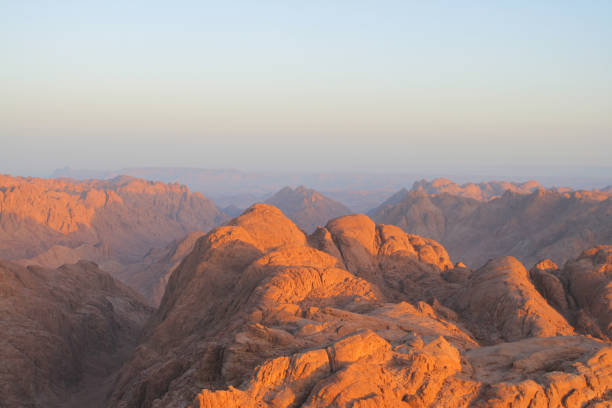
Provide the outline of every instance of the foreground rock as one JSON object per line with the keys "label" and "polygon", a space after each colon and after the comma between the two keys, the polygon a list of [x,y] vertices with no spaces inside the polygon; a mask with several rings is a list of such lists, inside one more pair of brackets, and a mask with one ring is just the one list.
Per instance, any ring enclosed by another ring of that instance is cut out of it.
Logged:
{"label": "foreground rock", "polygon": [[24,267],[4,260],[0,265],[0,349],[0,406],[5,407],[104,407],[107,394],[112,386],[113,375],[136,346],[142,328],[152,311],[135,292],[114,280],[91,263],[84,262],[55,269],[36,267]]}
{"label": "foreground rock", "polygon": [[471,275],[469,280],[454,301],[456,308],[466,321],[470,321],[471,325],[479,338],[490,343],[497,343],[501,341],[513,341],[535,336],[540,337],[567,336],[575,334],[574,330],[563,316],[551,306],[546,301],[530,281],[528,272],[520,262],[511,256],[492,260]]}
{"label": "foreground rock", "polygon": [[578,335],[566,316],[555,309],[535,287],[523,265],[513,257],[495,260],[476,272],[460,264],[453,265],[445,249],[435,242],[402,232],[399,228],[375,224],[365,216],[349,216],[335,219],[309,237],[272,205],[255,205],[239,217],[203,236],[172,274],[160,306],[150,322],[144,341],[122,369],[109,402],[110,407],[468,407],[594,406],[610,397],[612,386],[612,350],[605,341]]}
{"label": "foreground rock", "polygon": [[562,269],[555,264],[546,259],[531,270],[532,279],[539,279],[539,290],[548,300],[550,304],[555,306],[581,332],[608,341],[612,341],[612,246],[598,246],[583,252],[577,259],[567,262]]}

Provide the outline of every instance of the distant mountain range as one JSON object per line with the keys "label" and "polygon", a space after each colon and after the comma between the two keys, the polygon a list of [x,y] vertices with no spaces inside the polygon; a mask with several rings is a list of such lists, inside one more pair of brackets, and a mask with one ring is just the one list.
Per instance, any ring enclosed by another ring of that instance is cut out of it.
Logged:
{"label": "distant mountain range", "polygon": [[66,168],[56,170],[51,177],[69,177],[79,179],[95,178],[106,179],[124,175],[169,183],[176,182],[187,185],[193,191],[201,192],[211,199],[221,208],[232,205],[242,209],[256,202],[263,202],[276,192],[286,186],[295,186],[304,185],[315,189],[332,198],[340,201],[354,211],[364,212],[378,205],[393,192],[423,175],[416,174],[395,173],[391,174],[345,173],[246,172],[229,169],[172,168],[146,167],[148,168],[128,168],[112,171],[77,170]]}
{"label": "distant mountain range", "polygon": [[74,249],[91,250],[83,245],[102,247],[111,252],[116,259],[127,262],[139,259],[152,247],[166,245],[172,240],[181,238],[193,230],[207,230],[223,222],[227,217],[219,211],[211,201],[199,193],[192,193],[186,186],[156,182],[124,176],[108,180],[77,181],[69,179],[47,179],[0,176],[0,256],[6,259],[31,258],[40,255],[58,245]]}
{"label": "distant mountain range", "polygon": [[[234,206],[238,208],[245,208],[256,202],[264,202],[283,187],[303,185],[316,190],[322,194],[347,206],[351,211],[364,213],[378,206],[395,192],[422,179],[440,176],[439,171],[423,170],[404,172],[371,173],[365,172],[250,172],[231,169],[216,169],[169,167],[149,167],[131,168],[109,171],[78,170],[67,167],[55,171],[52,177],[70,177],[78,179],[96,178],[106,179],[124,175],[169,183],[177,182],[186,185],[193,191],[200,192],[214,201],[219,208]],[[471,182],[475,180],[507,179],[524,180],[534,177],[548,187],[557,186],[568,186],[575,189],[601,187],[611,184],[606,169],[574,169],[563,167],[553,169],[545,168],[522,169],[514,168],[509,169],[501,168],[482,169],[477,172],[461,171],[453,171],[453,180],[457,182]]]}
{"label": "distant mountain range", "polygon": [[[193,193],[185,186],[155,182],[124,176],[108,180],[47,179],[0,176],[0,258],[14,261],[24,265],[37,265],[54,268],[84,259],[95,262],[103,269],[117,276],[137,290],[152,304],[159,302],[164,290],[168,272],[176,262],[180,261],[195,239],[188,239],[196,231],[206,231],[230,218],[219,211],[212,202],[199,193]],[[151,248],[166,248],[157,250]]]}
{"label": "distant mountain range", "polygon": [[529,265],[547,257],[561,263],[580,254],[584,250],[596,244],[612,244],[612,193],[605,191],[569,191],[565,189],[545,189],[536,182],[518,183],[497,182],[459,185],[443,179],[430,182],[423,181],[415,183],[412,190],[402,190],[391,197],[384,203],[368,213],[376,222],[397,225],[407,232],[419,234],[440,241],[453,257],[476,267],[483,264],[492,257],[511,254]]}

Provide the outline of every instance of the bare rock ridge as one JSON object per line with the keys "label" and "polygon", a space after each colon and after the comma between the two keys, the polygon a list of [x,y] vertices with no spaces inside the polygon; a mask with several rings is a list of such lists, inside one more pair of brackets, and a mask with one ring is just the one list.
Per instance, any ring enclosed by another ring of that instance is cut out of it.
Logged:
{"label": "bare rock ridge", "polygon": [[129,177],[119,177],[109,180],[88,180],[79,182],[69,179],[46,179],[0,176],[0,257],[13,260],[23,265],[36,265],[54,268],[84,259],[96,262],[100,267],[127,283],[146,297],[150,305],[159,303],[170,271],[190,250],[198,235],[227,220],[226,216],[218,211],[212,202],[199,193],[191,193],[185,186],[146,181]]}
{"label": "bare rock ridge", "polygon": [[530,193],[507,191],[498,197],[488,200],[466,197],[444,184],[437,190],[420,186],[414,191],[401,192],[368,214],[378,223],[397,225],[405,231],[434,239],[442,243],[454,259],[459,259],[469,265],[480,266],[492,257],[513,256],[528,264],[534,264],[542,259],[548,258],[559,264],[576,257],[583,251],[595,245],[612,244],[612,195],[598,191],[570,191],[537,189]]}
{"label": "bare rock ridge", "polygon": [[319,225],[324,225],[331,219],[336,218],[351,213],[349,209],[342,204],[324,196],[316,191],[299,185],[295,190],[289,187],[284,188],[265,201],[268,204],[273,205],[278,208],[289,218],[301,228],[308,233],[313,232]]}
{"label": "bare rock ridge", "polygon": [[389,174],[273,172],[247,172],[231,169],[215,169],[176,167],[147,167],[145,168],[125,168],[115,171],[91,171],[66,168],[56,170],[51,177],[72,177],[77,179],[92,178],[100,178],[104,179],[124,175],[169,183],[177,182],[188,186],[191,190],[203,193],[221,207],[233,205],[243,209],[257,202],[261,202],[286,185],[306,185],[347,206],[353,211],[364,212],[382,203],[384,199],[403,185],[408,177],[412,179],[412,175],[400,173]]}
{"label": "bare rock ridge", "polygon": [[138,342],[141,330],[152,311],[134,291],[119,283],[92,263],[81,262],[56,269],[50,269],[32,266],[27,268],[11,262],[1,261],[0,266],[0,357],[0,406],[9,408],[26,407],[105,407],[106,394],[111,390],[114,374]]}
{"label": "bare rock ridge", "polygon": [[97,262],[107,259],[109,255],[121,262],[139,261],[153,247],[162,247],[194,230],[208,230],[226,219],[216,208],[213,203],[198,193],[191,193],[187,187],[176,184],[167,184],[128,177],[118,177],[111,180],[88,180],[79,182],[71,179],[47,179],[0,176],[0,257],[7,259],[34,258],[43,254],[42,258],[56,262],[64,250],[69,258],[83,253],[93,256]]}
{"label": "bare rock ridge", "polygon": [[423,179],[414,183],[411,191],[415,191],[422,192],[429,195],[445,193],[457,196],[474,199],[478,201],[487,201],[501,196],[507,191],[519,194],[528,194],[544,187],[536,181],[532,180],[521,183],[502,181],[496,181],[476,183],[468,183],[461,185],[444,178],[438,178],[429,182]]}
{"label": "bare rock ridge", "polygon": [[[612,247],[599,247],[586,252],[559,272],[549,260],[528,271],[518,260],[509,257],[497,259],[474,271],[461,264],[453,265],[445,249],[433,240],[407,234],[397,227],[377,225],[364,215],[352,215],[334,219],[308,237],[277,208],[259,203],[231,221],[196,240],[191,253],[174,269],[159,307],[149,322],[142,342],[121,369],[106,405],[110,407],[378,407],[603,407],[612,396],[612,348],[606,331],[612,320],[610,301],[604,286],[611,286]],[[567,303],[567,310],[560,299],[558,281]]]}

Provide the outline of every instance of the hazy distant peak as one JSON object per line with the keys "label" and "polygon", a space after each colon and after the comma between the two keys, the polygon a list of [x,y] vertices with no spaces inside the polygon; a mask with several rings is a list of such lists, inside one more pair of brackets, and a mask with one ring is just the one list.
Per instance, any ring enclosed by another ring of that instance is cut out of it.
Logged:
{"label": "hazy distant peak", "polygon": [[340,203],[329,198],[314,190],[302,185],[294,189],[286,187],[280,190],[265,202],[277,207],[301,228],[308,232],[314,231],[317,226],[326,224],[328,220],[351,213],[347,207]]}
{"label": "hazy distant peak", "polygon": [[527,181],[519,184],[519,186],[532,189],[539,188],[543,188],[543,187],[538,181],[534,180],[529,180]]}
{"label": "hazy distant peak", "polygon": [[544,187],[538,182],[534,180],[530,180],[522,183],[503,181],[493,181],[477,183],[467,183],[460,185],[446,178],[437,178],[431,181],[424,179],[415,182],[412,187],[411,191],[417,191],[432,195],[446,193],[459,196],[472,198],[481,201],[488,201],[499,196],[503,195],[505,191],[510,191],[521,194],[528,194],[536,190]]}
{"label": "hazy distant peak", "polygon": [[284,187],[275,194],[288,194],[293,192],[294,191],[290,186],[286,186]]}
{"label": "hazy distant peak", "polygon": [[[455,183],[448,179],[444,178],[437,178],[433,180],[431,184],[434,187],[442,187],[448,185],[454,185]],[[421,180],[424,181],[426,180]]]}
{"label": "hazy distant peak", "polygon": [[[390,197],[381,204],[380,207],[391,206],[392,206],[399,203],[400,202],[413,190],[409,190],[405,188],[403,188],[397,192]],[[376,208],[368,212],[370,213],[375,212]]]}

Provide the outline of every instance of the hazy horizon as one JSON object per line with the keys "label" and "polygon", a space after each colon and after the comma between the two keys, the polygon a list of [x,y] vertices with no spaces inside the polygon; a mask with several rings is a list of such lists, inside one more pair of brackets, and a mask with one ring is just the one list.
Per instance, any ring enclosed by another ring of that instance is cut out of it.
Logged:
{"label": "hazy horizon", "polygon": [[0,68],[0,136],[4,142],[0,155],[0,173],[44,176],[61,167],[107,169],[150,166],[157,167],[239,168],[246,171],[413,172],[449,173],[501,167],[522,178],[523,169],[542,168],[544,173],[567,169],[604,178],[610,174],[612,151],[612,3],[605,2],[462,2],[461,6],[442,2],[310,2],[301,4],[277,2],[128,2],[4,2],[0,7],[0,49],[4,58]]}
{"label": "hazy horizon", "polygon": [[546,187],[567,187],[575,189],[588,189],[609,187],[612,182],[612,168],[582,166],[578,167],[526,167],[522,168],[497,166],[487,167],[456,167],[452,169],[433,166],[393,172],[386,171],[317,171],[313,169],[301,171],[288,171],[268,170],[252,171],[242,168],[213,168],[178,166],[172,167],[156,166],[130,167],[115,169],[77,169],[66,166],[41,177],[70,177],[78,179],[99,178],[111,178],[121,175],[125,175],[166,182],[179,182],[205,194],[219,194],[228,195],[253,190],[272,192],[286,186],[295,187],[302,185],[310,188],[326,190],[365,190],[410,188],[415,181],[425,179],[430,181],[437,178],[445,178],[460,184],[498,181],[523,182],[534,180]]}

